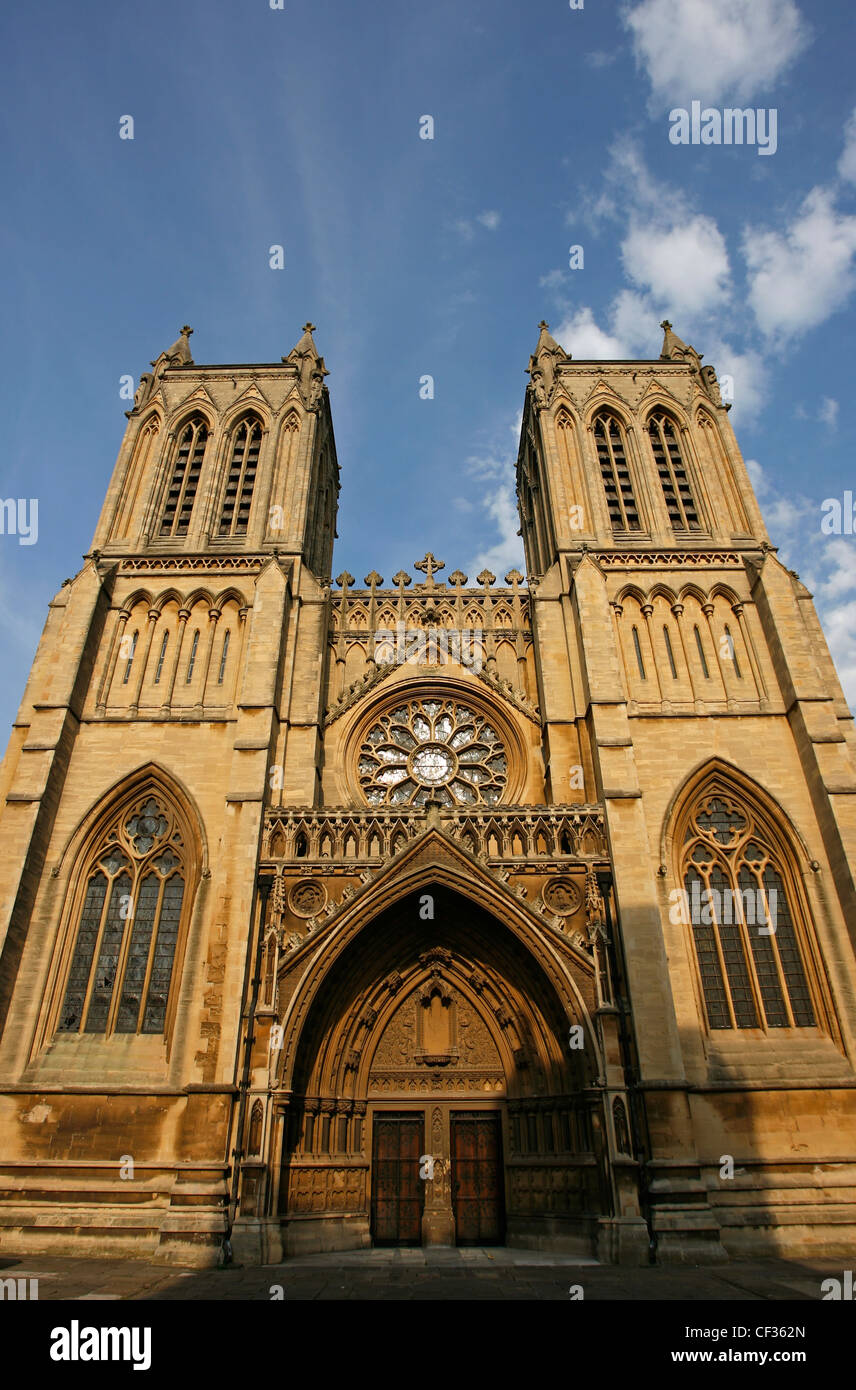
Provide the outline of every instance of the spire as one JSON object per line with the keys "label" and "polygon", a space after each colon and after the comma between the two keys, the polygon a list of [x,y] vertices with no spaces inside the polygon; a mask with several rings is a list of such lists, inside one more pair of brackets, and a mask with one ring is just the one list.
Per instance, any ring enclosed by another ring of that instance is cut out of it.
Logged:
{"label": "spire", "polygon": [[188,340],[193,331],[189,325],[183,325],[179,337],[164,354],[168,360],[168,365],[175,366],[193,365],[193,361]]}
{"label": "spire", "polygon": [[151,363],[154,373],[141,373],[139,384],[135,393],[132,410],[126,413],[128,418],[139,413],[152,397],[164,372],[168,368],[194,365],[188,341],[193,329],[188,325],[183,325],[179,338],[166,350],[160,353]]}
{"label": "spire", "polygon": [[329,374],[325,366],[323,357],[319,356],[312,336],[316,326],[308,320],[303,327],[302,336],[290,353],[282,358],[283,362],[295,366],[299,374],[298,388],[305,406],[311,410],[317,406],[324,388],[324,377]]}
{"label": "spire", "polygon": [[698,354],[692,346],[685,343],[674,333],[671,322],[666,319],[660,325],[664,332],[664,339],[660,356],[661,360],[688,361],[699,371],[703,355]]}
{"label": "spire", "polygon": [[529,365],[526,370],[530,377],[530,384],[537,406],[548,405],[552,397],[558,368],[560,364],[570,361],[570,357],[549,333],[549,325],[542,319],[539,324],[539,337],[535,352],[530,358]]}
{"label": "spire", "polygon": [[549,332],[549,325],[545,320],[541,320],[538,325],[539,329],[539,337],[535,353],[536,358],[545,352],[555,355],[557,354],[563,358],[568,356],[551,335]]}

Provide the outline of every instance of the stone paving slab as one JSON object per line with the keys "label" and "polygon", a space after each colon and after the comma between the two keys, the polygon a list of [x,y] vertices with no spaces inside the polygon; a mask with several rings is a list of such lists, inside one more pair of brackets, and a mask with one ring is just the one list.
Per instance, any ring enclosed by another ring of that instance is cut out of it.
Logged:
{"label": "stone paving slab", "polygon": [[271,1286],[281,1285],[286,1301],[343,1300],[441,1300],[570,1301],[570,1285],[582,1285],[586,1301],[820,1301],[822,1280],[831,1275],[841,1278],[841,1262],[824,1261],[731,1263],[713,1266],[661,1266],[638,1269],[601,1265],[590,1259],[503,1248],[427,1249],[413,1250],[369,1250],[297,1257],[279,1265],[190,1270],[136,1260],[116,1261],[48,1256],[42,1261],[30,1254],[17,1257],[9,1251],[0,1251],[0,1278],[38,1278],[40,1300],[272,1301]]}

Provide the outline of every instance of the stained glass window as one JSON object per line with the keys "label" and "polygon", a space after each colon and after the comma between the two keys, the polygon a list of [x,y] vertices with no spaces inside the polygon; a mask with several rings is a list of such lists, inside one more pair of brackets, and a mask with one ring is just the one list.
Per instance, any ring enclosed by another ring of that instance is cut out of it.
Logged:
{"label": "stained glass window", "polygon": [[722,1029],[816,1027],[817,1022],[793,914],[797,899],[786,885],[780,854],[753,810],[722,792],[702,794],[692,811],[683,846],[683,879],[709,1028]]}
{"label": "stained glass window", "polygon": [[448,806],[491,805],[500,802],[508,777],[508,757],[497,731],[481,713],[450,698],[413,700],[381,716],[369,731],[360,750],[358,769],[361,787],[370,805],[421,806],[432,800]]}
{"label": "stained glass window", "polygon": [[175,815],[164,798],[147,792],[113,821],[91,863],[58,1030],[62,1032],[113,1033],[163,1033],[185,890],[186,862],[184,839]]}

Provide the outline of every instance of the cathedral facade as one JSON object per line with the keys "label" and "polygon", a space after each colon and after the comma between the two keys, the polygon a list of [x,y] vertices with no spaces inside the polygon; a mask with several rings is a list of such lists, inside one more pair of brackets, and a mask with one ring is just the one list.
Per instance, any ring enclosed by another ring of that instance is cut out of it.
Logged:
{"label": "cathedral facade", "polygon": [[339,472],[325,368],[310,326],[278,365],[195,365],[187,328],[141,380],[89,555],[54,597],[0,775],[0,1250],[114,1253],[196,1264],[387,1244],[509,1244],[637,1263],[851,1252],[856,1238],[856,890],[856,771],[853,724],[809,593],[770,543],[714,372],[667,325],[659,360],[573,361],[542,326],[529,370],[516,475],[527,575],[451,572],[433,553],[392,577],[332,575]]}

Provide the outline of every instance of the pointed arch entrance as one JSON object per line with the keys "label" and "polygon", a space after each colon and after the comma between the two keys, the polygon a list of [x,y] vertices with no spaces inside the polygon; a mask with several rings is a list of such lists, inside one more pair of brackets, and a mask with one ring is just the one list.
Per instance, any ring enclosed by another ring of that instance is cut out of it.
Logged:
{"label": "pointed arch entrance", "polygon": [[[381,1243],[555,1243],[590,1251],[599,1219],[610,1211],[597,1046],[589,1014],[596,1004],[593,971],[581,960],[577,969],[554,960],[552,973],[499,917],[454,887],[427,876],[418,887],[388,904],[367,921],[333,961],[304,1012],[295,996],[289,1013],[303,1019],[288,1061],[288,1102],[278,1158],[278,1205],[286,1252]],[[587,1045],[569,1047],[569,1024],[581,1024]]]}

